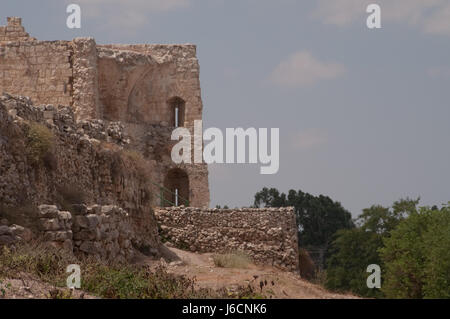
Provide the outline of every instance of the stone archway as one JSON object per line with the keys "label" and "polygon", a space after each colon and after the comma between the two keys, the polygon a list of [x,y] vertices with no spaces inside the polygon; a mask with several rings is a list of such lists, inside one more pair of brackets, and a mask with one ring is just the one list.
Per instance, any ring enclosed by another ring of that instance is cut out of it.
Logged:
{"label": "stone archway", "polygon": [[173,168],[168,171],[165,178],[164,183],[164,188],[167,189],[163,192],[164,200],[162,206],[173,206],[180,205],[189,206],[189,178],[187,173],[183,170],[179,168]]}

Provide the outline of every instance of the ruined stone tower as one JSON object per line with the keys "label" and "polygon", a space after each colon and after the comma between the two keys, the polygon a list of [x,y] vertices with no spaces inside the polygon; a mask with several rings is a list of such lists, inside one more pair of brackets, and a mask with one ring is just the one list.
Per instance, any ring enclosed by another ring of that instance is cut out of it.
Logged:
{"label": "ruined stone tower", "polygon": [[170,150],[174,142],[170,141],[170,135],[176,125],[186,127],[193,133],[194,120],[202,120],[202,105],[199,76],[199,65],[196,56],[196,46],[191,44],[179,45],[139,44],[135,45],[97,45],[93,38],[77,38],[71,41],[39,41],[31,37],[25,31],[20,18],[9,17],[7,26],[0,26],[0,92],[30,97],[35,105],[47,104],[71,106],[77,121],[97,119],[108,123],[119,122],[123,125],[125,132],[130,138],[129,145],[144,155],[148,161],[152,171],[154,184],[164,186],[165,190],[155,188],[154,192],[160,191],[166,202],[162,201],[158,205],[165,206],[174,201],[172,192],[176,189],[181,198],[187,199],[190,206],[201,207],[209,206],[208,168],[206,164],[176,165],[171,161]]}

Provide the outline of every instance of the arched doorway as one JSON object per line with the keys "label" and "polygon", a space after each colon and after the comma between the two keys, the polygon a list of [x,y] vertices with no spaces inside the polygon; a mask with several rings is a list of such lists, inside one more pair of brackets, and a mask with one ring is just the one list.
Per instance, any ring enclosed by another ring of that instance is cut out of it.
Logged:
{"label": "arched doorway", "polygon": [[169,170],[165,178],[164,183],[163,201],[162,206],[181,206],[179,205],[189,206],[189,178],[186,172],[179,168],[175,168]]}

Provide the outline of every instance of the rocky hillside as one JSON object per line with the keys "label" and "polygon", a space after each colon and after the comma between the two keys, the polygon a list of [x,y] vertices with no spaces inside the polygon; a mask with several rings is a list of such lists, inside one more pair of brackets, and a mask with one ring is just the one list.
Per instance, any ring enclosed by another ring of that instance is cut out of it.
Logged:
{"label": "rocky hillside", "polygon": [[34,106],[28,98],[12,96],[4,94],[0,99],[0,218],[7,218],[9,222],[23,226],[36,226],[37,221],[32,218],[39,218],[36,206],[43,204],[57,205],[61,210],[70,212],[74,204],[84,203],[106,205],[118,205],[129,213],[134,231],[140,235],[135,237],[133,245],[142,250],[148,250],[159,247],[159,240],[156,223],[152,208],[152,201],[148,179],[151,173],[151,167],[139,153],[127,148],[129,141],[119,122],[106,122],[99,120],[74,121],[73,110],[69,107],[46,105]]}

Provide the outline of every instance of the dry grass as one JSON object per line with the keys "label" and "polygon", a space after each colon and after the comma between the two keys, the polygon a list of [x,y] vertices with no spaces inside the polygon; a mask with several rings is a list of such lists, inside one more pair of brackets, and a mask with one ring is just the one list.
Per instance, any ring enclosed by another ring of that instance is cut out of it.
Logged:
{"label": "dry grass", "polygon": [[[81,269],[81,289],[93,295],[104,298],[137,299],[152,299],[231,298],[257,298],[258,296],[251,287],[241,287],[235,292],[231,294],[226,291],[216,291],[205,288],[197,288],[195,280],[182,275],[168,273],[165,268],[159,267],[153,271],[149,267],[128,264],[108,263],[99,261],[93,258],[77,258],[63,250],[54,248],[37,241],[29,244],[20,244],[14,250],[3,247],[0,251],[0,283],[8,279],[21,279],[25,275],[30,276],[56,287],[64,287],[67,279],[66,267],[70,264],[78,264]],[[71,297],[57,293],[53,298],[69,298]],[[2,293],[0,288],[0,297]]]}
{"label": "dry grass", "polygon": [[27,133],[27,155],[29,160],[33,163],[37,164],[41,162],[47,164],[51,167],[55,166],[51,162],[54,160],[52,155],[55,141],[55,137],[52,131],[44,125],[35,122],[31,122],[29,129]]}
{"label": "dry grass", "polygon": [[141,153],[135,150],[128,149],[124,149],[120,151],[121,158],[124,160],[125,164],[130,164],[132,165],[141,172],[146,173],[150,173],[148,172],[149,168],[149,163]]}
{"label": "dry grass", "polygon": [[215,266],[223,268],[248,268],[252,262],[251,258],[245,253],[240,251],[236,251],[236,252],[227,253],[223,254],[217,254],[213,255],[213,259]]}

